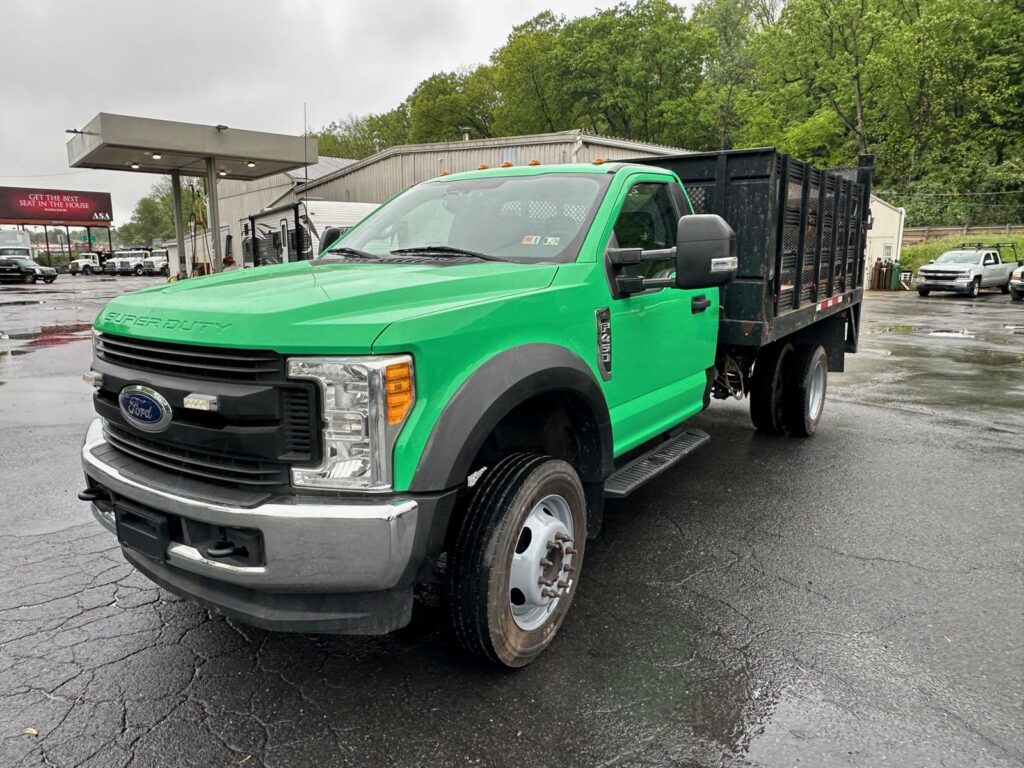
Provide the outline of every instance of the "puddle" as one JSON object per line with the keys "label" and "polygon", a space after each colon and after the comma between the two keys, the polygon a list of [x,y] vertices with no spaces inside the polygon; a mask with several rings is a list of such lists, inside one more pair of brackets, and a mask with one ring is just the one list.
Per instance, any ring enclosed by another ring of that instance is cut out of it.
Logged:
{"label": "puddle", "polygon": [[73,323],[39,327],[30,330],[0,333],[0,338],[28,342],[18,348],[10,351],[11,356],[18,356],[26,354],[38,348],[57,346],[77,341],[87,340],[91,338],[92,323]]}
{"label": "puddle", "polygon": [[965,329],[937,329],[929,332],[929,336],[937,337],[960,338],[966,338],[971,339],[976,338],[975,334]]}
{"label": "puddle", "polygon": [[37,305],[45,303],[43,300],[20,300],[18,301],[0,302],[0,306],[16,306]]}

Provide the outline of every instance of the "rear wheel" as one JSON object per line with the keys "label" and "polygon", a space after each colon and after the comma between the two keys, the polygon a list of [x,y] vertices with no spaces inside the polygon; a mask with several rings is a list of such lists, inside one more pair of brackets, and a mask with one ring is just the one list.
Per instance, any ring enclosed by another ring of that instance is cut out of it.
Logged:
{"label": "rear wheel", "polygon": [[919,296],[923,297],[927,297],[929,295],[930,291],[929,289],[923,289],[919,288],[918,291]]}
{"label": "rear wheel", "polygon": [[169,277],[169,269],[166,265],[160,270],[160,274],[165,277]]}
{"label": "rear wheel", "polygon": [[788,371],[793,345],[775,343],[761,349],[756,359],[751,383],[750,404],[751,419],[757,431],[766,434],[782,434],[785,429],[783,410]]}
{"label": "rear wheel", "polygon": [[798,346],[794,351],[787,396],[784,409],[786,431],[793,437],[808,437],[814,434],[823,414],[827,385],[827,356],[823,346]]}
{"label": "rear wheel", "polygon": [[535,454],[520,453],[511,455],[486,472],[478,486],[449,553],[448,608],[456,638],[465,649],[496,664],[517,669],[531,662],[551,643],[569,609],[577,584],[585,546],[586,514],[584,492],[576,471],[566,462]]}
{"label": "rear wheel", "polygon": [[1003,294],[1007,294],[1010,293],[1010,287],[1009,280],[1007,280],[1007,282],[1001,285],[1000,289]]}

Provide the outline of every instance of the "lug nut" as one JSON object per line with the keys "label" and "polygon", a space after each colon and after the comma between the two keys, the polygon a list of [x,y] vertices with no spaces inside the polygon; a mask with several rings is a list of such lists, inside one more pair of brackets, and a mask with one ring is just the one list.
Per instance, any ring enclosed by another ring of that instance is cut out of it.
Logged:
{"label": "lug nut", "polygon": [[542,578],[538,579],[538,584],[549,587],[555,584],[554,580],[550,579],[546,579],[542,577]]}
{"label": "lug nut", "polygon": [[555,535],[555,540],[558,541],[571,542],[571,538],[566,534],[562,532],[557,532]]}
{"label": "lug nut", "polygon": [[539,561],[539,564],[544,567],[545,567],[553,565],[552,561],[546,558],[544,558]]}
{"label": "lug nut", "polygon": [[573,555],[577,554],[577,550],[574,548],[569,547],[565,551],[566,554]]}
{"label": "lug nut", "polygon": [[567,574],[571,574],[571,573],[575,572],[575,568],[567,564],[566,564],[562,567],[562,571]]}
{"label": "lug nut", "polygon": [[568,582],[564,580],[559,580],[558,582],[558,586],[559,588],[564,590],[565,589],[569,586]]}
{"label": "lug nut", "polygon": [[545,589],[540,592],[543,597],[554,598],[559,597],[559,593],[556,590],[550,589]]}

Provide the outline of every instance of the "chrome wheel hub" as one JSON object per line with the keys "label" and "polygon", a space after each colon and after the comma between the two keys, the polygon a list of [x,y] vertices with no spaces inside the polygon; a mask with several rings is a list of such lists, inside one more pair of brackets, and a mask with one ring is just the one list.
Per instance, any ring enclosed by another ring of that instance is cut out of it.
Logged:
{"label": "chrome wheel hub", "polygon": [[569,592],[574,582],[572,561],[577,550],[573,547],[574,535],[572,513],[568,502],[561,496],[554,494],[542,498],[528,514],[517,539],[510,570],[509,603],[513,618],[518,626],[526,632],[541,626],[553,612],[560,598]]}
{"label": "chrome wheel hub", "polygon": [[811,420],[817,419],[821,412],[824,398],[825,380],[825,374],[823,365],[819,362],[815,367],[811,375],[808,409]]}

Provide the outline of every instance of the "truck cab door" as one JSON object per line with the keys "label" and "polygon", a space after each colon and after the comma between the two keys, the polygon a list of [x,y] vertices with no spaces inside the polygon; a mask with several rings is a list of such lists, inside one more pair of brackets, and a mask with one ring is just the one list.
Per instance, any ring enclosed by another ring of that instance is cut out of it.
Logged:
{"label": "truck cab door", "polygon": [[[706,370],[714,365],[719,309],[717,287],[692,291],[664,287],[622,297],[617,290],[606,252],[605,263],[608,279],[612,369],[606,383],[606,395],[611,410],[616,455],[632,449],[701,410],[707,382]],[[658,175],[638,174],[630,178],[620,197],[613,232],[606,247],[611,248],[671,249],[675,247],[678,221],[687,204],[679,186]],[[619,268],[619,274],[665,277],[674,275],[674,261],[670,258]]]}
{"label": "truck cab door", "polygon": [[987,253],[983,256],[982,267],[982,279],[981,283],[983,287],[989,287],[995,285],[998,281],[998,272],[1000,271],[998,267],[998,257],[993,253]]}

